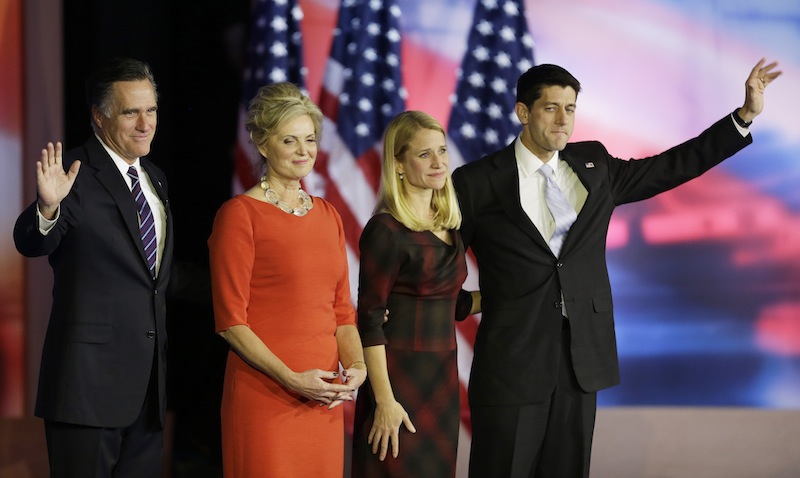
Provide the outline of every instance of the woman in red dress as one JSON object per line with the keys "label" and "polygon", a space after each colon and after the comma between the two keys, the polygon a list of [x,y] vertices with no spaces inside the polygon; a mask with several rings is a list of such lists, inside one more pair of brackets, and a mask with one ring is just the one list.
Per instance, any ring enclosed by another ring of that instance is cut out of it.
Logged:
{"label": "woman in red dress", "polygon": [[[409,111],[394,117],[385,134],[380,196],[376,212],[366,226],[360,240],[360,265],[358,319],[367,364],[370,371],[369,386],[361,388],[356,405],[353,452],[353,477],[365,478],[388,477],[443,478],[455,476],[457,445],[460,419],[455,322],[480,311],[480,294],[460,290],[467,274],[464,249],[458,231],[461,217],[450,176],[444,130],[436,120],[423,112]],[[389,321],[384,324],[384,309],[389,309]]]}
{"label": "woman in red dress", "polygon": [[[260,477],[341,477],[344,464],[344,422],[341,403],[352,398],[367,374],[350,296],[342,220],[332,206],[321,198],[308,196],[301,188],[301,181],[313,169],[322,122],[322,112],[291,83],[263,86],[250,104],[247,126],[251,139],[265,160],[268,169],[258,185],[226,202],[217,213],[209,243],[216,330],[231,346],[226,367],[221,413],[222,425],[223,468],[225,478]],[[340,363],[345,367],[340,378],[338,371]]]}

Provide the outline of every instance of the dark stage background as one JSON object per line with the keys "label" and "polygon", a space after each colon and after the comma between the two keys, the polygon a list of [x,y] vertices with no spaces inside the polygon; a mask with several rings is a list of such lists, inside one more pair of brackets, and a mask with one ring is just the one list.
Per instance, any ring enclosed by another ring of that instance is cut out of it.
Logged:
{"label": "dark stage background", "polygon": [[214,476],[219,469],[219,401],[227,347],[214,333],[208,276],[208,254],[206,243],[216,209],[231,195],[231,175],[241,81],[241,58],[250,5],[249,0],[230,0],[223,2],[208,0],[125,0],[109,2],[102,0],[71,0],[64,3],[65,147],[70,148],[82,144],[91,132],[82,93],[85,76],[100,60],[115,56],[129,56],[148,62],[153,69],[159,89],[159,122],[150,157],[167,173],[175,225],[176,280],[169,299],[169,405],[174,420],[173,477]]}

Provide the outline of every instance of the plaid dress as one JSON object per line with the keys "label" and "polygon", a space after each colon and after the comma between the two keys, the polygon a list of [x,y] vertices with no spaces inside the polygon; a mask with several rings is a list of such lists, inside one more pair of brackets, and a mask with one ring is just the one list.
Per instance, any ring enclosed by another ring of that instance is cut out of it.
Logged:
{"label": "plaid dress", "polygon": [[[402,425],[400,429],[400,453],[396,459],[390,455],[381,463],[367,442],[375,408],[375,400],[369,381],[360,388],[355,411],[353,450],[353,477],[422,477],[443,478],[455,476],[457,447],[460,417],[455,328],[455,320],[464,320],[472,305],[471,296],[460,289],[467,275],[463,244],[457,231],[450,231],[453,245],[448,245],[430,231],[416,232],[410,230],[387,214],[377,214],[367,223],[360,240],[360,266],[358,312],[359,328],[364,346],[385,345],[389,377],[396,400],[405,408],[417,430],[416,435],[409,432]],[[390,319],[384,325],[383,316],[388,307]]]}

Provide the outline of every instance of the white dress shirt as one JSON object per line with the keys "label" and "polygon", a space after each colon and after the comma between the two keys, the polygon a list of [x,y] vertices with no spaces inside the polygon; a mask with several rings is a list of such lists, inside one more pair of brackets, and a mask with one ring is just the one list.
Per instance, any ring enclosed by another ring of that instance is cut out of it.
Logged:
{"label": "white dress shirt", "polygon": [[[544,198],[546,182],[545,177],[537,172],[544,163],[524,146],[518,136],[514,146],[519,178],[520,202],[523,209],[544,238],[548,243],[555,230],[555,223]],[[577,213],[580,213],[589,193],[579,179],[577,175],[567,163],[559,160],[559,154],[557,150],[548,163],[553,168],[556,182],[560,189]]]}
{"label": "white dress shirt", "polygon": [[[546,178],[537,172],[544,163],[522,144],[521,137],[517,137],[514,147],[519,179],[520,205],[548,244],[555,230],[555,223],[545,201]],[[559,153],[557,150],[548,162],[553,169],[556,183],[577,213],[581,210],[588,196],[588,192],[579,179],[577,175],[567,163],[559,160]],[[565,300],[562,292],[561,297],[562,316],[568,317]]]}

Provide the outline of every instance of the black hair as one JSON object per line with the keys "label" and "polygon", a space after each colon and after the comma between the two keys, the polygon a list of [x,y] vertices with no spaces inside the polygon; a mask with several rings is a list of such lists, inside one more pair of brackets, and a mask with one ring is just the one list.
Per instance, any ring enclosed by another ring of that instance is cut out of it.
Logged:
{"label": "black hair", "polygon": [[113,91],[114,82],[149,80],[157,97],[157,86],[152,71],[147,63],[135,59],[125,58],[114,58],[102,64],[92,72],[86,81],[85,86],[86,101],[89,111],[96,107],[109,118]]}
{"label": "black hair", "polygon": [[517,92],[516,101],[524,104],[529,108],[541,95],[542,88],[548,86],[554,86],[571,87],[575,90],[576,96],[580,91],[580,82],[571,74],[565,69],[559,66],[551,64],[541,64],[531,68],[520,76],[517,83]]}

